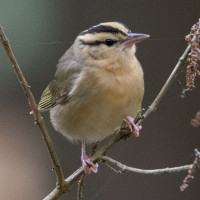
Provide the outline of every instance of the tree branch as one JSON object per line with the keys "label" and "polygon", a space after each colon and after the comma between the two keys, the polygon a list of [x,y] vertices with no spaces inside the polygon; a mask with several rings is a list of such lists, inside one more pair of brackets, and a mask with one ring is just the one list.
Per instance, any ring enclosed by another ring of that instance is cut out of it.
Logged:
{"label": "tree branch", "polygon": [[107,156],[104,156],[101,158],[103,162],[104,161],[109,162],[113,164],[119,168],[120,168],[122,172],[132,172],[142,174],[155,175],[159,175],[165,173],[174,173],[183,171],[187,171],[190,167],[192,165],[187,165],[176,167],[169,168],[155,169],[150,170],[144,169],[140,169],[127,166]]}
{"label": "tree branch", "polygon": [[84,185],[85,173],[83,174],[82,175],[79,181],[78,180],[78,185],[77,196],[77,200],[81,200],[82,198],[82,189]]}
{"label": "tree branch", "polygon": [[186,60],[187,56],[190,51],[191,47],[192,46],[188,45],[183,54],[180,58],[178,62],[172,72],[167,80],[163,86],[159,93],[155,99],[143,115],[143,118],[139,120],[138,124],[141,124],[143,120],[147,118],[151,113],[155,111],[168,90],[173,82],[176,76],[178,71],[184,64]]}
{"label": "tree branch", "polygon": [[65,180],[64,184],[62,188],[56,187],[50,194],[46,196],[43,200],[56,200],[63,194],[67,191],[68,191],[71,185],[79,179],[84,172],[81,166],[78,170],[77,170],[66,179]]}
{"label": "tree branch", "polygon": [[57,184],[62,187],[64,181],[64,177],[62,171],[58,157],[56,153],[51,139],[45,125],[42,117],[39,111],[38,112],[37,104],[29,86],[18,64],[10,45],[1,25],[0,26],[0,39],[3,46],[12,64],[17,76],[20,83],[23,89],[28,100],[29,106],[31,109],[34,117],[34,121],[38,126],[41,132],[43,138],[46,144],[51,160],[53,164],[53,167],[55,171],[57,179]]}

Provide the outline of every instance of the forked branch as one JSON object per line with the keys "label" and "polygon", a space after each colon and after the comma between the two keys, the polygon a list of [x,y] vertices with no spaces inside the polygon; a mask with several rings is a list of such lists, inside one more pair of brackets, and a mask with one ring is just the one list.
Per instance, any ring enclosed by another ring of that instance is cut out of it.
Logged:
{"label": "forked branch", "polygon": [[111,163],[119,168],[120,168],[121,173],[122,172],[131,172],[141,174],[155,175],[159,175],[165,173],[175,173],[183,171],[187,171],[190,167],[192,165],[187,165],[176,167],[169,168],[167,167],[168,168],[156,169],[144,169],[134,168],[123,164],[107,156],[103,156],[102,159],[104,161]]}

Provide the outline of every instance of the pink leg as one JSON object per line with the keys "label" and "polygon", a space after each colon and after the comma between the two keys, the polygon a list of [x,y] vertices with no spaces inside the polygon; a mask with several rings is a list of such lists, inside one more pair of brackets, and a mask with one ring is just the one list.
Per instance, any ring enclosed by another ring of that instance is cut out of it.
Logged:
{"label": "pink leg", "polygon": [[98,164],[96,163],[94,164],[86,154],[85,149],[85,141],[82,141],[82,148],[81,157],[82,165],[83,169],[86,174],[90,174],[93,170],[94,173],[97,173],[98,169]]}
{"label": "pink leg", "polygon": [[[128,115],[125,119],[126,123],[129,128],[131,132],[133,132],[136,137],[139,137],[139,132],[142,128],[142,126],[140,125],[135,124],[134,122],[134,118],[133,118],[129,116]],[[134,131],[133,129],[134,127]]]}

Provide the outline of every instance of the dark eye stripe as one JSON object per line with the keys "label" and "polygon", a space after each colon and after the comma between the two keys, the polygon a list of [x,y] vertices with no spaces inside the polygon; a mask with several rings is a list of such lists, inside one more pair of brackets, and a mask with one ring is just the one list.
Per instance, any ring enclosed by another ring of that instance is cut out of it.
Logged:
{"label": "dark eye stripe", "polygon": [[115,34],[119,33],[125,36],[127,36],[125,35],[127,34],[122,31],[118,29],[111,26],[99,25],[100,26],[95,26],[90,28],[87,30],[80,33],[79,35],[91,34],[98,33],[115,33]]}
{"label": "dark eye stripe", "polygon": [[[80,40],[81,43],[85,45],[96,46],[101,44],[105,44],[105,41],[101,41],[87,42],[83,40]],[[113,41],[115,43],[118,41]]]}

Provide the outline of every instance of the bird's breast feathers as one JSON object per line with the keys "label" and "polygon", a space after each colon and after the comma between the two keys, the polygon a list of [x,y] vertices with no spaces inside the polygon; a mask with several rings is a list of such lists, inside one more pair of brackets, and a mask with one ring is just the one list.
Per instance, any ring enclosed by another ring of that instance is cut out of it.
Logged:
{"label": "bird's breast feathers", "polygon": [[93,142],[104,138],[113,132],[113,130],[119,126],[127,115],[135,116],[140,109],[144,91],[143,74],[141,67],[138,61],[134,61],[135,66],[132,66],[128,69],[117,72],[109,72],[105,70],[94,69],[89,71],[85,70],[80,74],[79,78],[75,81],[74,86],[69,94],[69,102],[64,105],[58,105],[51,109],[51,118],[54,128],[73,141],[85,139],[89,142]]}

